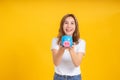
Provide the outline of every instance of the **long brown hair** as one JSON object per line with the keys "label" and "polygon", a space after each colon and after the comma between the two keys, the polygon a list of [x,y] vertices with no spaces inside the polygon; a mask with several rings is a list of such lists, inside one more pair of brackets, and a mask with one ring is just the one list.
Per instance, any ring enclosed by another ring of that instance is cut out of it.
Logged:
{"label": "long brown hair", "polygon": [[72,17],[74,19],[75,23],[75,30],[72,37],[73,39],[73,43],[74,41],[77,45],[79,42],[78,41],[80,38],[79,28],[77,19],[76,18],[74,15],[75,14],[67,14],[64,16],[63,17],[61,20],[60,25],[59,32],[57,38],[58,36],[58,42],[56,43],[60,44],[61,39],[64,34],[65,36],[65,32],[63,30],[63,25],[65,21],[66,18],[68,17]]}

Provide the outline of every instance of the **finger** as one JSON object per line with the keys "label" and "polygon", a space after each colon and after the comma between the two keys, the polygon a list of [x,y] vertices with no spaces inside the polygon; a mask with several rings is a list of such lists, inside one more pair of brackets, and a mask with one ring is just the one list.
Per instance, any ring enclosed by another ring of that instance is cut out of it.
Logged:
{"label": "finger", "polygon": [[74,46],[73,44],[71,48],[74,48]]}
{"label": "finger", "polygon": [[63,46],[59,45],[57,45],[61,48]]}
{"label": "finger", "polygon": [[69,47],[69,49],[72,49],[74,47]]}

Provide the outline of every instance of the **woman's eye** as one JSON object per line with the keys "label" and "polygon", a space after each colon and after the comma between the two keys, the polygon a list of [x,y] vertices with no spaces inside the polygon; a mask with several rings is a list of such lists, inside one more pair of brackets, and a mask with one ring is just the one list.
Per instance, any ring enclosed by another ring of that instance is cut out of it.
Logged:
{"label": "woman's eye", "polygon": [[70,24],[75,24],[73,22]]}
{"label": "woman's eye", "polygon": [[68,24],[66,21],[64,24]]}

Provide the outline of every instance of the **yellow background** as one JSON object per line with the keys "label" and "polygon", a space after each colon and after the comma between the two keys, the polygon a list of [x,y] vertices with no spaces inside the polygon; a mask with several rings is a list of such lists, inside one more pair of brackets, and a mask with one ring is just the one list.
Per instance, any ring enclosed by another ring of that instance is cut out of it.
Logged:
{"label": "yellow background", "polygon": [[79,22],[81,38],[86,40],[86,54],[83,59],[81,64],[82,78],[84,80],[120,80],[120,25],[120,1],[115,0],[105,1],[97,1],[93,0],[89,1],[85,0],[86,1],[74,0],[62,0],[42,1],[34,0],[36,1],[31,0],[11,1],[2,0],[1,2],[0,0],[0,80],[52,80],[53,78],[54,70],[54,66],[52,61],[52,57],[50,49],[51,45],[51,41],[54,36],[55,38],[58,33],[59,24],[61,19],[64,15],[68,13],[72,13],[75,14]]}

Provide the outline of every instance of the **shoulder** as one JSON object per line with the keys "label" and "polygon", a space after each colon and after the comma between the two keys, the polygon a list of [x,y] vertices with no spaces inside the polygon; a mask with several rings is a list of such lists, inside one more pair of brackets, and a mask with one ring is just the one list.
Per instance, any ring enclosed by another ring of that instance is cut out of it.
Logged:
{"label": "shoulder", "polygon": [[86,44],[86,41],[85,40],[80,38],[78,41],[79,43],[77,44]]}
{"label": "shoulder", "polygon": [[51,40],[54,41],[58,41],[58,39],[59,38],[55,37]]}
{"label": "shoulder", "polygon": [[52,40],[53,45],[54,44],[57,44],[58,38],[56,37],[55,36]]}

